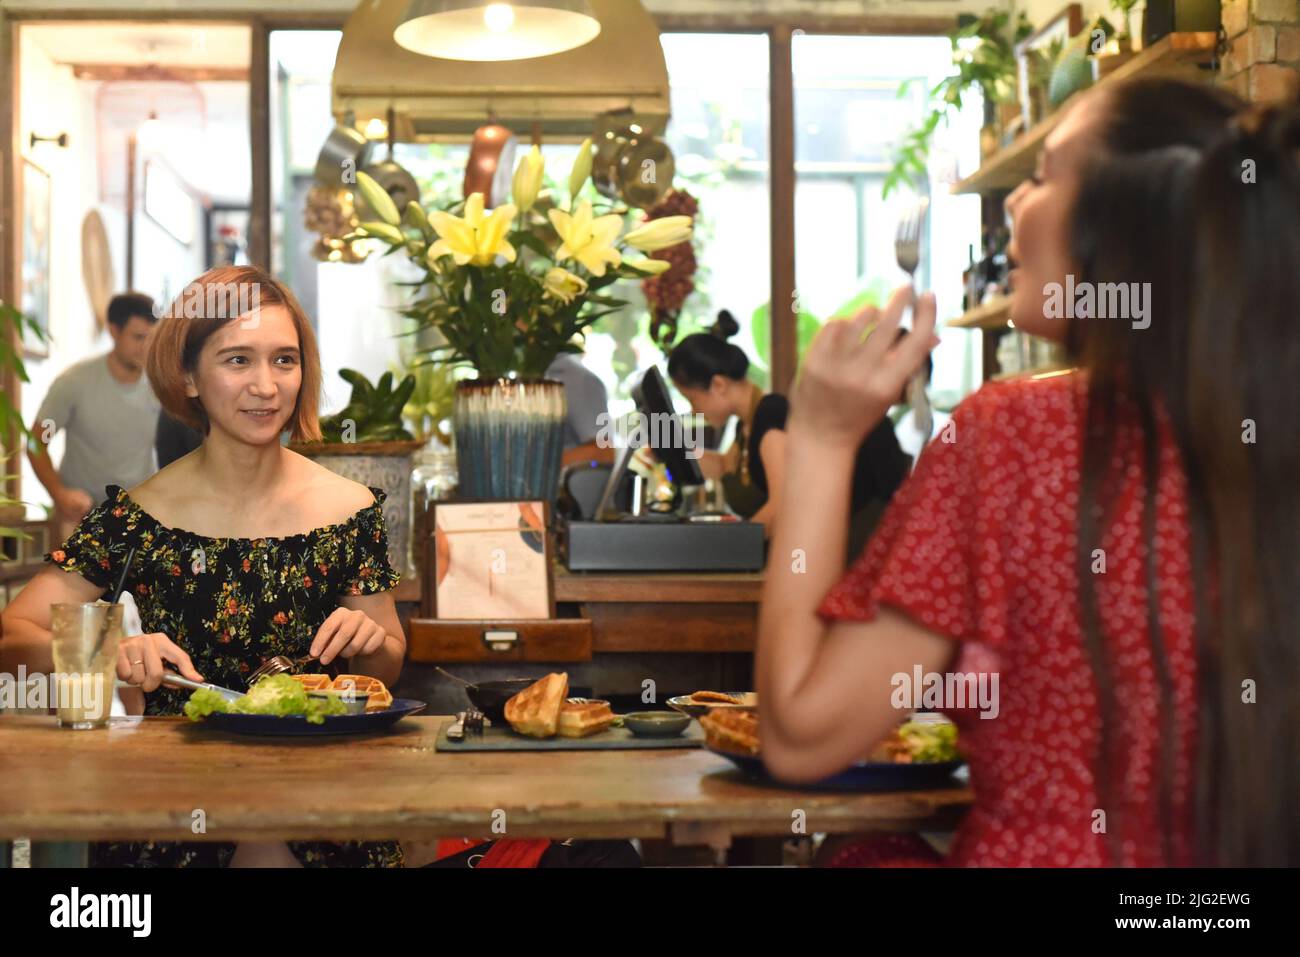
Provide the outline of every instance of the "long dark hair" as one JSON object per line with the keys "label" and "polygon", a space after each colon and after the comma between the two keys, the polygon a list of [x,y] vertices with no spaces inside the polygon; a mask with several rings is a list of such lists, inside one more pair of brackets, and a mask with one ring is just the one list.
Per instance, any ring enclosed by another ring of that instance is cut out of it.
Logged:
{"label": "long dark hair", "polygon": [[722,309],[709,332],[689,335],[675,346],[669,356],[667,366],[669,376],[676,385],[707,390],[716,374],[738,381],[745,379],[750,361],[742,349],[727,340],[739,330],[739,325],[729,311]]}
{"label": "long dark hair", "polygon": [[1198,805],[1216,826],[1200,835],[1222,864],[1300,865],[1300,643],[1300,496],[1300,449],[1293,420],[1300,400],[1300,344],[1295,329],[1300,290],[1300,105],[1293,98],[1289,103],[1246,113],[1231,124],[1230,135],[1207,153],[1194,184],[1198,203],[1194,291],[1188,340],[1190,370],[1185,393],[1188,416],[1185,442],[1195,533],[1213,559],[1212,624],[1200,637],[1202,739]]}
{"label": "long dark hair", "polygon": [[[1148,634],[1160,697],[1159,817],[1166,863],[1185,863],[1175,852],[1174,752],[1186,729],[1177,727],[1174,692],[1161,620],[1155,512],[1162,474],[1158,436],[1167,430],[1177,447],[1187,479],[1197,658],[1196,784],[1189,809],[1195,826],[1194,861],[1209,865],[1300,863],[1300,826],[1292,804],[1300,795],[1300,729],[1292,696],[1300,681],[1300,659],[1293,638],[1300,623],[1300,604],[1288,582],[1300,560],[1300,514],[1293,491],[1300,457],[1287,438],[1285,417],[1300,397],[1300,351],[1290,343],[1295,304],[1300,298],[1300,204],[1294,160],[1281,160],[1288,135],[1294,149],[1298,130],[1279,119],[1257,121],[1256,134],[1231,120],[1244,104],[1223,90],[1165,78],[1123,83],[1110,95],[1095,154],[1084,174],[1073,220],[1073,253],[1084,280],[1094,283],[1150,282],[1148,327],[1113,318],[1085,318],[1070,327],[1066,344],[1087,371],[1087,409],[1083,433],[1077,562],[1082,629],[1100,697],[1101,727],[1097,792],[1113,819],[1122,783],[1110,779],[1120,743],[1119,709],[1091,570],[1125,467],[1140,457],[1145,483],[1142,506]],[[1267,448],[1242,442],[1243,419],[1253,419],[1261,430],[1269,418],[1274,439]],[[1254,157],[1271,171],[1268,185],[1243,184],[1241,160]],[[1243,706],[1243,682],[1267,680],[1272,695]],[[1123,822],[1107,828],[1115,858],[1123,836]]]}

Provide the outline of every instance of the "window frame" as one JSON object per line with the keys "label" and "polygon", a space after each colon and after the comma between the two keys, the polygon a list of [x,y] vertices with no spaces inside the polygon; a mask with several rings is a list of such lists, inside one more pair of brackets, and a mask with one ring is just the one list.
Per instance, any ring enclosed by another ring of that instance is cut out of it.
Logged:
{"label": "window frame", "polygon": [[[0,75],[10,80],[8,96],[0,97],[0,130],[12,148],[0,151],[0,199],[17,196],[20,149],[17,111],[20,70],[18,32],[23,24],[94,19],[142,22],[215,21],[244,24],[250,28],[249,105],[251,173],[249,261],[270,268],[272,223],[270,116],[270,32],[288,30],[343,30],[347,12],[273,11],[245,13],[203,4],[190,9],[158,11],[112,7],[102,10],[0,9]],[[769,163],[771,262],[770,303],[795,301],[795,140],[793,38],[799,35],[943,36],[953,28],[952,16],[880,15],[832,16],[704,13],[653,15],[660,33],[739,33],[769,37]],[[795,311],[771,308],[771,390],[788,393],[798,363]],[[18,256],[14,202],[0,202],[0,299],[13,302],[17,292]],[[18,381],[0,383],[19,405]],[[13,449],[15,436],[0,436],[0,443]],[[10,480],[11,494],[21,494],[15,480]]]}

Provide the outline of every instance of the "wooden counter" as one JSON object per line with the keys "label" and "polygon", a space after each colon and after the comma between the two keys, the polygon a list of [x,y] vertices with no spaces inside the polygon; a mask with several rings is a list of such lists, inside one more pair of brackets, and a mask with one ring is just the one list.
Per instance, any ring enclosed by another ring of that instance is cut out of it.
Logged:
{"label": "wooden counter", "polygon": [[[443,717],[414,717],[401,721],[390,731],[364,736],[271,739],[224,735],[177,718],[116,719],[107,730],[79,732],[58,729],[53,717],[5,716],[0,717],[0,839],[96,841],[109,839],[240,840],[328,839],[337,840],[492,836],[493,815],[503,815],[507,836],[572,838],[635,837],[726,847],[732,835],[790,835],[796,810],[805,812],[807,833],[952,827],[970,801],[968,789],[865,795],[787,790],[750,783],[725,759],[703,750],[469,753],[437,753],[433,746]],[[197,809],[206,816],[206,833],[192,833]]]}
{"label": "wooden counter", "polygon": [[636,603],[641,602],[757,604],[761,597],[763,573],[616,573],[570,572],[557,563],[554,575],[556,601],[566,602]]}
{"label": "wooden counter", "polygon": [[[586,661],[601,653],[746,653],[754,650],[763,579],[762,573],[572,573],[557,563],[554,570],[554,591],[559,619],[568,622],[584,621],[582,633],[560,627],[535,629],[508,652],[493,652],[482,642],[482,633],[495,625],[487,622],[446,623],[413,616],[407,623],[410,662]],[[529,628],[527,623],[513,623],[507,627]]]}
{"label": "wooden counter", "polygon": [[592,652],[647,653],[719,653],[753,652],[755,645],[758,611],[764,575],[758,573],[571,573],[559,566],[555,573],[556,601],[576,603],[578,616],[592,621]]}

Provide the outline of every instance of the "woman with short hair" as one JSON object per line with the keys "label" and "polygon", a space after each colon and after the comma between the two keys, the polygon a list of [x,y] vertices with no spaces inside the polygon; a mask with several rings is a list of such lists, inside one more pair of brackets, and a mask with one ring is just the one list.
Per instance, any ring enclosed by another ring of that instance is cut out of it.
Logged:
{"label": "woman with short hair", "polygon": [[[118,580],[129,550],[136,550],[125,584],[139,610],[144,633],[121,640],[117,677],[139,688],[127,707],[151,715],[180,715],[188,692],[161,685],[167,663],[188,679],[243,689],[247,675],[272,656],[318,657],[305,671],[335,666],[395,684],[402,666],[406,644],[391,592],[400,578],[388,562],[382,490],[351,482],[281,445],[284,431],[297,441],[319,440],[320,362],[311,325],[291,291],[259,268],[231,266],[208,271],[186,287],[158,326],[146,363],[150,382],[168,414],[204,434],[202,445],[130,490],[109,486],[109,495],[46,560],[50,562],[4,611],[5,662],[51,673],[50,604],[94,601]],[[91,860],[102,865],[226,865],[393,866],[402,862],[397,843],[194,844],[144,843],[99,845]]]}

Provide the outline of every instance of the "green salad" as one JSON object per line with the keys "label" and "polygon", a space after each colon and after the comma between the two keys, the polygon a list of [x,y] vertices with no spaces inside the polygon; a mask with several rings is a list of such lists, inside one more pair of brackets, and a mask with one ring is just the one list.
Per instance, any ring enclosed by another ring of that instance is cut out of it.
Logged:
{"label": "green salad", "polygon": [[285,673],[261,679],[243,696],[233,701],[228,701],[215,691],[204,689],[194,691],[184,707],[184,713],[191,721],[199,721],[214,713],[228,713],[279,716],[305,716],[308,723],[321,724],[326,716],[345,714],[347,710],[343,702],[336,697],[310,698],[302,684]]}
{"label": "green salad", "polygon": [[956,725],[949,722],[928,722],[909,721],[898,728],[898,737],[915,763],[930,762],[947,762],[958,758]]}

